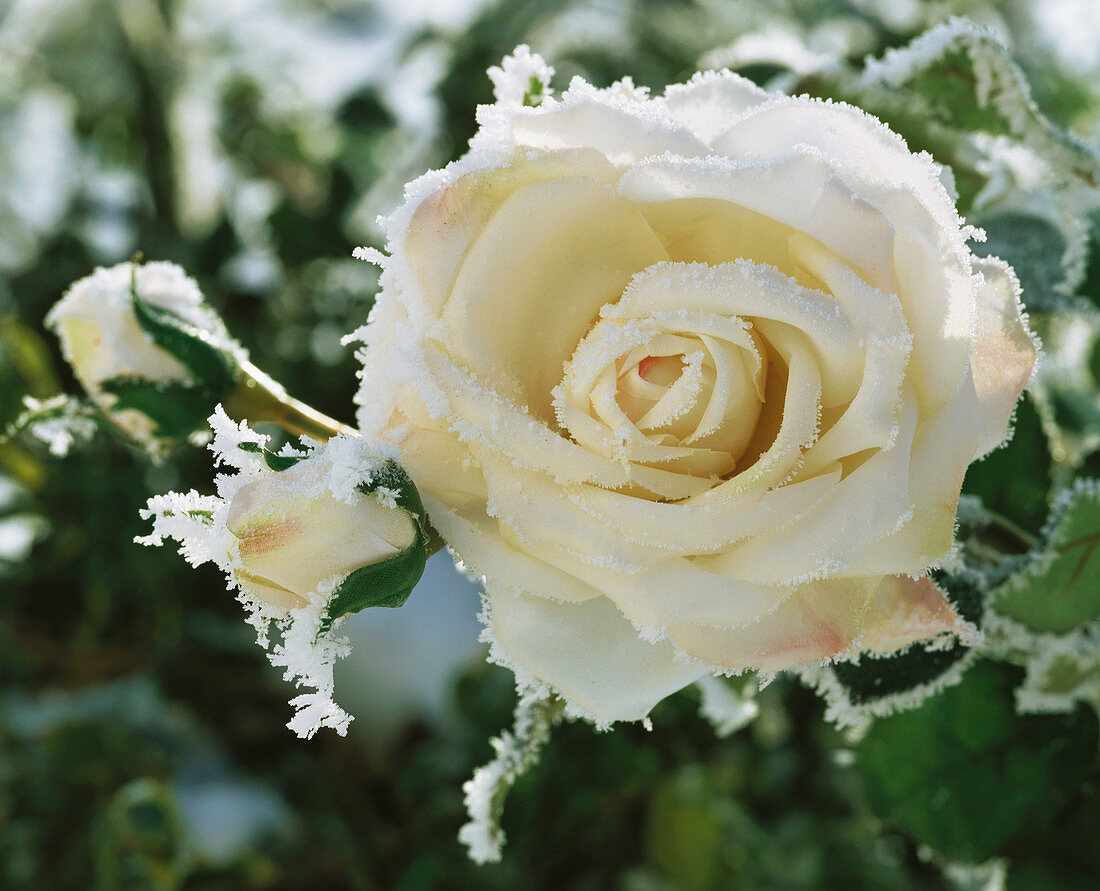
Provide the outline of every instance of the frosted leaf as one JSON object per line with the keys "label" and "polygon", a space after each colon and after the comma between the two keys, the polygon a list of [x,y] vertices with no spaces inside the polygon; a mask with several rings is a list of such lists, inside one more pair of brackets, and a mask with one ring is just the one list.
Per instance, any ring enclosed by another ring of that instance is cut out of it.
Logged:
{"label": "frosted leaf", "polygon": [[701,695],[700,715],[710,722],[719,738],[726,738],[751,723],[759,713],[759,708],[755,700],[756,685],[751,682],[740,690],[736,690],[728,681],[716,676],[706,676],[695,682]]}
{"label": "frosted leaf", "polygon": [[46,444],[51,455],[62,458],[76,445],[90,441],[96,433],[98,414],[92,407],[73,397],[65,395],[59,395],[45,400],[38,400],[31,397],[24,397],[24,410],[0,438],[0,442],[20,433],[25,432]]}
{"label": "frosted leaf", "polygon": [[1100,624],[1095,624],[1069,636],[1035,635],[1030,642],[1033,652],[1025,663],[1026,675],[1024,682],[1016,691],[1017,708],[1022,713],[1072,712],[1080,702],[1089,703],[1100,710]]}
{"label": "frosted leaf", "polygon": [[[996,35],[966,19],[954,18],[929,30],[906,47],[889,51],[881,60],[868,61],[858,87],[871,96],[879,90],[898,91],[893,99],[905,105],[909,114],[924,116],[930,121],[972,132],[982,130],[988,133],[1010,135],[1028,145],[1039,157],[1046,159],[1057,177],[1067,183],[1074,180],[1096,184],[1097,155],[1076,138],[1058,129],[1036,106],[1024,76]],[[967,95],[956,95],[952,92],[964,88]]]}
{"label": "frosted leaf", "polygon": [[505,57],[500,66],[493,66],[488,69],[488,75],[493,84],[495,99],[502,105],[539,106],[550,94],[550,83],[554,73],[554,68],[546,63],[540,55],[530,52],[530,47],[526,45],[518,45],[512,54]]}
{"label": "frosted leaf", "polygon": [[1080,306],[1077,311],[1065,311],[1036,320],[1044,346],[1044,360],[1037,375],[1032,393],[1056,463],[1076,468],[1090,455],[1100,449],[1100,398],[1093,357],[1100,341],[1100,313],[1092,306]]}
{"label": "frosted leaf", "polygon": [[491,740],[495,758],[476,770],[474,776],[464,784],[465,804],[470,820],[459,830],[458,839],[469,848],[469,857],[478,864],[500,861],[506,838],[500,823],[507,793],[518,778],[536,764],[553,727],[562,717],[565,702],[536,688],[521,696],[515,710],[513,730]]}
{"label": "frosted leaf", "polygon": [[1051,508],[1051,516],[1041,538],[1041,544],[1032,550],[1024,567],[994,591],[990,599],[990,607],[993,612],[1039,633],[1067,634],[1100,619],[1100,561],[1096,558],[1100,543],[1100,485],[1094,479],[1080,478],[1075,485],[1062,493]]}
{"label": "frosted leaf", "polygon": [[[940,862],[941,869],[957,891],[1006,891],[1010,862],[1005,858],[995,858],[980,864],[966,864],[950,862]],[[924,859],[942,860],[937,854]]]}

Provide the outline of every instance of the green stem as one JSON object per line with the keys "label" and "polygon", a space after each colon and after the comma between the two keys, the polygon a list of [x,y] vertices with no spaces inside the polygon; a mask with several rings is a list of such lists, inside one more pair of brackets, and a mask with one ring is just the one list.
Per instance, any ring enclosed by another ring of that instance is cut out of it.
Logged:
{"label": "green stem", "polygon": [[240,368],[237,385],[224,402],[225,410],[234,420],[256,422],[273,422],[292,435],[306,436],[324,442],[337,435],[358,435],[353,428],[322,413],[305,403],[290,396],[282,385],[250,362],[246,362]]}

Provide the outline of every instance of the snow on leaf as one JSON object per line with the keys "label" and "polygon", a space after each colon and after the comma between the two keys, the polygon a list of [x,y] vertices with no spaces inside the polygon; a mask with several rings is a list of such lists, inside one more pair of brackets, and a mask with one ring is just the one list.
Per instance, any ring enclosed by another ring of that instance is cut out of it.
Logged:
{"label": "snow on leaf", "polygon": [[31,397],[24,397],[24,410],[0,437],[0,444],[24,432],[46,444],[51,455],[62,458],[76,445],[90,441],[97,431],[100,418],[97,409],[83,401],[69,395],[59,395],[45,400],[38,400]]}
{"label": "snow on leaf", "polygon": [[751,723],[759,713],[759,708],[755,700],[756,685],[751,681],[738,691],[728,680],[715,676],[704,676],[695,683],[701,694],[700,715],[710,722],[719,738],[726,738]]}

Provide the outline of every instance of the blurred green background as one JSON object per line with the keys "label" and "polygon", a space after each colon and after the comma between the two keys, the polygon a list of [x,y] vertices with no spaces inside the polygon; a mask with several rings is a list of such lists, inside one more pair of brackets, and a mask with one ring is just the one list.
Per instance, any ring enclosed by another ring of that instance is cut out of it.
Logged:
{"label": "blurred green background", "polygon": [[[460,784],[490,755],[488,738],[511,722],[511,675],[479,661],[474,592],[438,558],[401,620],[359,617],[348,687],[365,687],[350,736],[299,741],[286,728],[288,691],[265,660],[215,569],[190,570],[174,553],[130,544],[145,529],[137,512],[151,492],[210,488],[208,453],[183,449],[160,465],[105,436],[61,459],[23,439],[0,446],[0,889],[416,889],[425,888],[804,889],[984,887],[982,877],[950,872],[897,823],[876,817],[848,741],[823,721],[820,701],[796,683],[779,679],[761,693],[761,716],[746,730],[722,741],[699,715],[697,693],[687,690],[658,706],[652,733],[633,726],[600,735],[581,723],[559,728],[540,766],[516,785],[504,819],[510,842],[501,865],[474,867],[454,837],[465,818]],[[0,427],[14,419],[24,398],[77,389],[41,319],[71,281],[135,253],[184,265],[258,364],[302,398],[335,417],[351,421],[355,363],[339,338],[365,321],[377,283],[376,269],[349,257],[356,244],[381,246],[375,217],[399,204],[404,182],[461,154],[474,129],[474,107],[493,98],[485,69],[523,41],[556,65],[558,87],[578,73],[602,87],[625,75],[657,91],[703,67],[731,65],[763,84],[775,78],[812,91],[836,62],[853,67],[954,14],[966,14],[1000,34],[1028,74],[1038,103],[1056,122],[1094,140],[1100,111],[1100,14],[1091,0],[920,3],[915,0],[568,0],[489,2],[483,0],[0,0]],[[1094,771],[1088,781],[997,849],[1015,862],[1009,888],[1085,888],[1100,875],[1100,804]],[[1016,443],[978,468],[967,486],[1033,533],[1039,531],[1057,462],[1034,406],[1022,406]],[[1095,444],[1075,452],[1075,466],[1095,473]],[[1100,293],[1095,261],[1083,292]]]}

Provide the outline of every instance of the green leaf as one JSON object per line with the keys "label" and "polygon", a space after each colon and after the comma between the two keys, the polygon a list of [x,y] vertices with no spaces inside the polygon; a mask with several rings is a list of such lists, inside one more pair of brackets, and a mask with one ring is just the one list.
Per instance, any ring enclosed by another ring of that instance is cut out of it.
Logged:
{"label": "green leaf", "polygon": [[1006,261],[1014,268],[1021,285],[1023,302],[1030,311],[1049,311],[1065,307],[1072,282],[1064,264],[1068,243],[1059,228],[1049,220],[1035,215],[1013,211],[1003,211],[978,218],[973,222],[986,231],[986,242],[973,245],[973,253],[978,256],[996,256]]}
{"label": "green leaf", "polygon": [[369,495],[381,487],[395,493],[395,499],[397,505],[410,513],[416,521],[421,535],[426,536],[426,513],[417,489],[405,470],[394,461],[385,461],[372,471],[371,479],[358,485],[357,490]]}
{"label": "green leaf", "polygon": [[[1088,235],[1088,243],[1086,259],[1086,274],[1080,288],[1081,294],[1091,300],[1094,305],[1100,306],[1100,211],[1095,210],[1084,218]],[[1096,374],[1100,377],[1100,369]]]}
{"label": "green leaf", "polygon": [[269,468],[274,471],[279,472],[286,470],[300,462],[306,456],[298,455],[279,455],[262,447],[256,442],[245,442],[238,445],[239,449],[246,452],[261,454]]}
{"label": "green leaf", "polygon": [[889,51],[882,60],[871,60],[860,77],[842,69],[815,72],[799,81],[793,90],[851,102],[883,120],[915,150],[929,151],[937,161],[950,165],[959,195],[959,209],[965,216],[971,212],[975,198],[988,183],[992,168],[987,147],[974,137],[984,133],[1023,144],[1046,161],[1054,184],[1095,185],[1100,177],[1100,159],[1091,148],[1050,121],[1035,104],[1025,76],[995,35],[967,20],[955,19],[930,29],[907,46]]}
{"label": "green leaf", "polygon": [[522,104],[527,107],[537,107],[543,103],[547,90],[546,86],[540,78],[536,75],[531,75],[523,97]]}
{"label": "green leaf", "polygon": [[217,403],[217,397],[204,387],[169,381],[157,381],[134,377],[119,377],[102,382],[101,389],[116,396],[116,402],[111,406],[111,411],[134,410],[143,414],[153,422],[158,436],[171,439],[180,439],[205,426],[205,422]]}
{"label": "green leaf", "polygon": [[426,514],[416,487],[404,469],[396,462],[386,460],[372,470],[370,479],[358,484],[357,489],[369,497],[381,487],[393,493],[396,509],[406,510],[417,525],[417,535],[412,545],[400,553],[383,562],[361,568],[353,572],[338,586],[330,602],[323,628],[327,629],[338,617],[370,607],[399,607],[404,604],[422,575],[426,564],[429,539]]}
{"label": "green leaf", "polygon": [[103,810],[95,837],[96,844],[93,851],[97,891],[121,888],[140,888],[152,891],[172,891],[183,886],[187,873],[186,839],[177,801],[170,786],[159,779],[145,777],[130,782],[117,791]]}
{"label": "green leaf", "polygon": [[328,628],[334,620],[348,613],[357,612],[369,607],[400,607],[405,603],[424,571],[427,556],[424,539],[419,535],[410,547],[387,560],[355,570],[337,587],[329,604],[327,621],[322,626]]}
{"label": "green leaf", "polygon": [[950,649],[929,651],[920,646],[913,646],[897,654],[876,655],[864,652],[857,662],[837,663],[830,667],[838,681],[846,690],[851,704],[858,706],[910,691],[934,681],[955,664],[968,652],[967,648],[955,644]]}
{"label": "green leaf", "polygon": [[1100,618],[1100,504],[1100,486],[1093,480],[1083,479],[1058,502],[1043,538],[1043,543],[1028,566],[996,590],[992,597],[992,605],[997,613],[1022,623],[1034,631],[1062,634],[1071,631],[1085,623]]}
{"label": "green leaf", "polygon": [[184,365],[201,385],[215,393],[215,403],[231,390],[237,378],[237,362],[233,356],[214,341],[210,333],[197,327],[169,310],[152,304],[141,298],[136,290],[136,265],[131,287],[132,304],[137,321],[159,347],[169,353]]}
{"label": "green leaf", "polygon": [[926,701],[919,709],[877,720],[860,743],[857,762],[872,806],[882,817],[892,820],[918,839],[949,857],[977,863],[998,854],[1018,833],[1037,831],[1066,804],[1088,772],[1096,755],[1097,719],[1094,711],[1083,706],[1071,714],[1019,716],[1014,709],[1013,690],[1020,678],[1020,670],[990,661],[974,665],[961,683]]}

